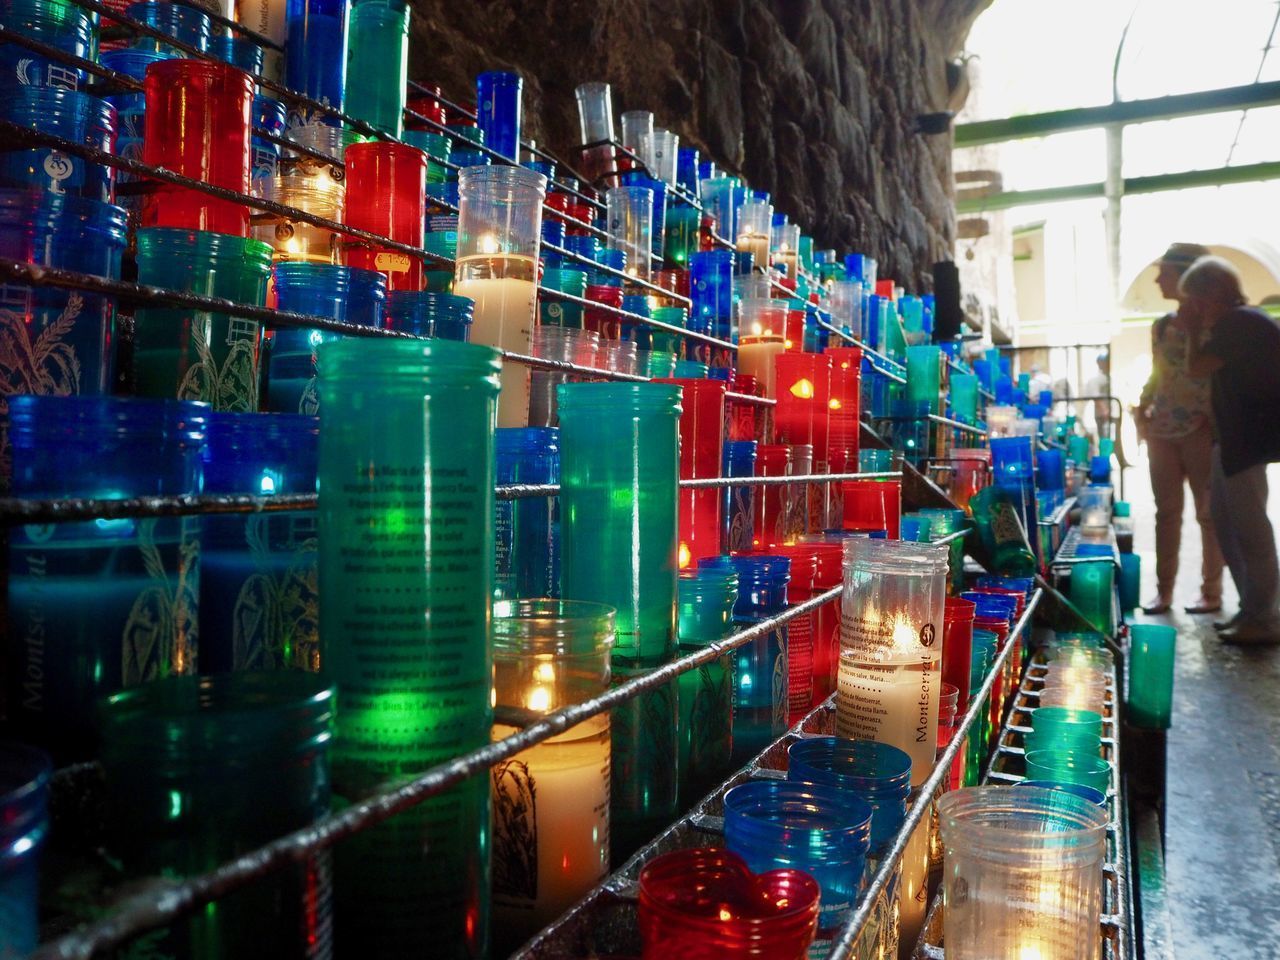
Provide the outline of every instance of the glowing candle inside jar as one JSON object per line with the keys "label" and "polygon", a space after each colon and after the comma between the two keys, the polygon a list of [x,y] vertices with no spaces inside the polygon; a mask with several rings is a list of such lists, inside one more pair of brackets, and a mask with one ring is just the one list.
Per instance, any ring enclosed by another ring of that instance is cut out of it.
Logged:
{"label": "glowing candle inside jar", "polygon": [[[470,341],[525,355],[532,354],[532,338],[536,317],[536,259],[521,256],[483,254],[458,260],[454,295],[469,297],[475,301],[474,319]],[[503,363],[497,427],[520,427],[528,425],[530,389],[529,368],[521,364]]]}
{"label": "glowing candle inside jar", "polygon": [[766,233],[744,232],[737,237],[736,248],[739,252],[751,253],[753,257],[753,263],[756,268],[767,268],[770,264],[770,236]]}
{"label": "glowing candle inside jar", "polygon": [[774,358],[785,351],[785,343],[782,334],[767,333],[759,335],[744,335],[740,338],[738,356],[738,372],[744,375],[753,376],[763,388],[763,395],[770,398],[776,398],[776,370]]}

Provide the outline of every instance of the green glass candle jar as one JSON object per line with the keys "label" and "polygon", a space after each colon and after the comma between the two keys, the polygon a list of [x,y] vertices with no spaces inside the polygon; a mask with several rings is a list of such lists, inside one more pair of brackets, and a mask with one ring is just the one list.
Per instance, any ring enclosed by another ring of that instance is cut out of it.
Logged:
{"label": "green glass candle jar", "polygon": [[558,387],[561,445],[562,596],[606,603],[618,609],[616,653],[641,665],[657,665],[674,651],[678,536],[677,503],[679,469],[678,430],[682,391],[678,386],[648,383],[571,383]]}
{"label": "green glass candle jar", "polygon": [[[732,773],[733,731],[733,655],[726,652],[716,659],[680,675],[677,684],[680,714],[678,726],[680,806],[686,810]],[[678,584],[678,619],[679,651],[681,655],[691,654],[733,633],[733,611],[738,593],[738,574],[733,568],[705,567],[680,573]]]}
{"label": "green glass candle jar", "polygon": [[[258,410],[259,369],[262,328],[258,322],[229,315],[182,308],[150,307],[136,310],[134,360],[137,395],[203,401],[222,411],[251,412]],[[264,306],[272,254],[271,247],[260,241],[237,236],[157,226],[137,230],[138,283],[258,306]]]}
{"label": "green glass candle jar", "polygon": [[[616,869],[641,846],[674,821],[678,812],[678,750],[677,737],[678,709],[676,681],[670,681],[619,704],[611,712],[611,737],[610,838],[612,866]],[[653,666],[641,666],[628,659],[614,657],[611,676],[615,685],[648,673]]]}
{"label": "green glass candle jar", "polygon": [[[335,792],[343,799],[358,799],[384,781],[406,778],[489,741],[492,723],[489,621],[494,565],[494,422],[500,364],[494,349],[453,341],[341,340],[318,347],[322,405],[319,459],[319,552],[322,659],[339,695],[333,767]],[[488,876],[488,778],[482,774],[338,846],[335,880],[338,954],[390,956],[423,949],[428,943],[439,957],[482,957],[487,952]]]}
{"label": "green glass candle jar", "polygon": [[[328,812],[330,795],[327,755],[330,746],[333,694],[326,680],[303,672],[239,673],[207,677],[171,677],[111,696],[102,706],[103,754],[112,851],[132,876],[188,876],[203,873],[294,830],[304,828]],[[331,949],[332,926],[329,908],[329,854],[322,852],[260,879],[197,910],[162,934],[154,955],[190,958],[321,956]]]}
{"label": "green glass candle jar", "polygon": [[357,0],[351,6],[347,59],[347,75],[344,100],[348,114],[398,138],[402,136],[407,83],[408,40],[410,13],[405,0]]}

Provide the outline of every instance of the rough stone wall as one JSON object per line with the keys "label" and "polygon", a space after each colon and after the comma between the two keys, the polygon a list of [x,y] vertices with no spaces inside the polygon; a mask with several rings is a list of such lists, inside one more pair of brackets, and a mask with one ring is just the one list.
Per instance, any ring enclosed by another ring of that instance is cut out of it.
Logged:
{"label": "rough stone wall", "polygon": [[776,207],[818,240],[818,246],[869,252],[881,262],[881,276],[893,276],[912,289],[927,289],[930,264],[951,255],[954,236],[949,134],[928,136],[913,132],[917,115],[945,110],[949,94],[944,61],[958,50],[973,19],[991,0],[417,0],[410,69],[413,79],[440,84],[446,96],[473,102],[475,74],[488,69],[514,70],[525,77],[526,134],[562,154],[579,141],[574,86],[589,79],[612,83],[616,110],[650,109],[657,121],[754,186],[772,192]]}

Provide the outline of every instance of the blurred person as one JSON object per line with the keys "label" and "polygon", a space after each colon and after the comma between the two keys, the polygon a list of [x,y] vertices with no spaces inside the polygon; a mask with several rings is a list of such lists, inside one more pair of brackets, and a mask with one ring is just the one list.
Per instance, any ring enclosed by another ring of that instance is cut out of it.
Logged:
{"label": "blurred person", "polygon": [[1215,441],[1211,463],[1211,510],[1221,548],[1240,595],[1240,611],[1230,620],[1215,624],[1224,642],[1251,645],[1280,643],[1280,573],[1273,530],[1267,515],[1267,464],[1280,458],[1280,326],[1260,309],[1246,306],[1238,272],[1228,262],[1216,257],[1201,257],[1189,267],[1179,282],[1179,316],[1186,320],[1188,369],[1192,376],[1211,376],[1211,406]]}
{"label": "blurred person", "polygon": [[1083,396],[1095,398],[1092,402],[1094,423],[1098,439],[1114,437],[1111,429],[1112,417],[1112,406],[1110,402],[1111,388],[1109,365],[1110,361],[1109,352],[1104,351],[1096,356],[1098,373],[1088,379],[1085,384]]}
{"label": "blurred person", "polygon": [[[1161,317],[1152,324],[1152,373],[1141,394],[1136,411],[1136,426],[1147,444],[1151,484],[1155,505],[1156,595],[1143,605],[1143,613],[1160,614],[1169,611],[1178,570],[1184,507],[1184,489],[1189,484],[1202,542],[1201,589],[1198,599],[1184,609],[1191,614],[1212,613],[1221,609],[1224,562],[1210,510],[1210,469],[1213,444],[1209,378],[1191,376],[1187,369],[1187,321],[1177,310]],[[1161,258],[1156,283],[1165,299],[1178,300],[1178,281],[1194,261],[1209,254],[1208,248],[1196,244],[1174,243]]]}

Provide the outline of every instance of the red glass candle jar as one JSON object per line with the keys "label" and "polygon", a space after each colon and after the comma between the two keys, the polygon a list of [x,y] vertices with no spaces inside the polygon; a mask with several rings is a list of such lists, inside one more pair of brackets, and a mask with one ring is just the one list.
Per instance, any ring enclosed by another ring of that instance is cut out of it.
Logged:
{"label": "red glass candle jar", "polygon": [[640,873],[638,914],[642,945],[641,960],[663,960],[716,957],[725,960],[768,958],[772,960],[804,960],[817,929],[820,889],[816,881],[805,872],[792,869],[773,870],[759,875],[752,874],[742,858],[723,848],[679,850],[653,859]]}
{"label": "red glass candle jar", "polygon": [[[349,225],[413,247],[423,247],[427,156],[423,151],[404,144],[380,141],[351,144],[344,153],[346,179],[345,222]],[[421,291],[423,276],[422,260],[407,253],[357,241],[347,241],[347,266],[379,271],[387,277],[389,291]]]}
{"label": "red glass candle jar", "polygon": [[957,710],[961,716],[967,711],[970,700],[970,689],[973,629],[976,603],[959,598],[947,597],[945,601],[943,627],[942,678],[944,683],[953,685],[959,692]]}
{"label": "red glass candle jar", "polygon": [[[990,694],[990,712],[989,717],[993,730],[999,729],[1006,696],[1012,692],[1004,681],[1007,668],[997,675]],[[972,629],[991,631],[997,635],[996,656],[1004,649],[1009,637],[1010,627],[1007,620],[992,618],[975,617]]]}
{"label": "red glass candle jar", "polygon": [[[171,58],[148,65],[144,83],[146,110],[143,162],[190,178],[246,195],[250,192],[251,113],[254,93],[254,79],[247,73],[224,62]],[[176,185],[157,183],[143,200],[142,225],[174,227],[248,237],[250,211],[248,206]]]}
{"label": "red glass candle jar", "polygon": [[860,389],[862,350],[855,347],[834,347],[827,349],[826,354],[832,360],[829,407],[828,462],[832,472],[857,472],[859,447]]}
{"label": "red glass candle jar", "polygon": [[[819,694],[820,687],[825,687],[828,669],[829,651],[821,658],[818,650],[821,642],[818,610],[803,616],[792,618],[788,624],[787,651],[788,681],[788,724],[795,724],[823,699]],[[794,605],[808,600],[825,588],[818,587],[819,544],[803,543],[768,545],[753,551],[758,554],[787,557],[790,561],[790,581],[787,588],[788,605]]]}
{"label": "red glass candle jar", "polygon": [[897,480],[854,480],[841,483],[844,500],[843,526],[845,530],[874,533],[883,529],[887,538],[897,540],[900,536],[901,498],[901,482]]}
{"label": "red glass candle jar", "polygon": [[[980,585],[973,588],[971,592],[978,593],[987,593],[1012,597],[1018,602],[1015,611],[1015,621],[1020,618],[1025,607],[1026,595],[1019,590],[987,585]],[[1019,642],[1010,658],[1009,667],[1005,672],[1015,681],[1022,675],[1022,643]]]}
{"label": "red glass candle jar", "polygon": [[[407,107],[413,113],[442,126],[447,124],[447,114],[444,107],[437,98],[441,95],[441,89],[436,86],[427,88],[429,92],[415,95],[408,98]],[[424,130],[435,133],[439,132],[429,125],[414,118],[406,118],[405,128],[412,130]]]}
{"label": "red glass candle jar", "polygon": [[[604,339],[617,339],[621,324],[620,316],[609,311],[586,307],[584,317],[585,328],[597,332]],[[586,298],[590,301],[614,308],[621,308],[623,301],[623,288],[619,286],[597,285],[588,285],[586,289]]]}
{"label": "red glass candle jar", "polygon": [[[835,691],[837,678],[841,608],[841,598],[837,596],[817,610],[814,637],[814,681],[812,706],[817,707]],[[843,541],[812,540],[803,542],[803,546],[813,551],[817,563],[814,580],[814,593],[821,593],[840,585],[843,580]]]}
{"label": "red glass candle jar", "polygon": [[550,219],[566,223],[566,233],[570,233],[573,226],[569,221],[574,215],[572,211],[573,203],[573,198],[570,194],[553,190],[548,191],[545,201],[545,215]]}
{"label": "red glass candle jar", "polygon": [[789,309],[786,316],[784,338],[784,349],[788,351],[804,351],[804,331],[806,315],[806,309]]}
{"label": "red glass candle jar", "polygon": [[[757,419],[757,411],[758,405],[753,403],[729,400],[728,405],[728,440],[759,440],[757,433]],[[752,396],[762,396],[761,389],[755,376],[735,373],[731,382],[731,392]]]}
{"label": "red glass candle jar", "polygon": [[[720,477],[724,442],[724,412],[726,385],[719,380],[671,378],[655,381],[680,386],[683,392],[679,425],[680,439],[680,476],[682,480]],[[723,491],[717,488],[681,489],[679,493],[679,546],[678,563],[680,569],[695,567],[700,558],[719,555],[722,519]]]}
{"label": "red glass candle jar", "polygon": [[[788,350],[774,357],[775,371],[776,405],[773,411],[774,434],[778,442],[811,446],[811,473],[828,473],[828,448],[831,372],[831,359],[824,355]],[[813,483],[792,490],[793,497],[805,496],[806,500],[806,529],[812,531],[822,530],[827,526],[826,483]]]}
{"label": "red glass candle jar", "polygon": [[[772,484],[763,486],[756,492],[753,542],[758,546],[765,543],[783,542],[785,538],[788,501],[785,484]],[[792,453],[790,446],[779,444],[760,444],[757,448],[756,476],[786,476],[791,473]]]}

